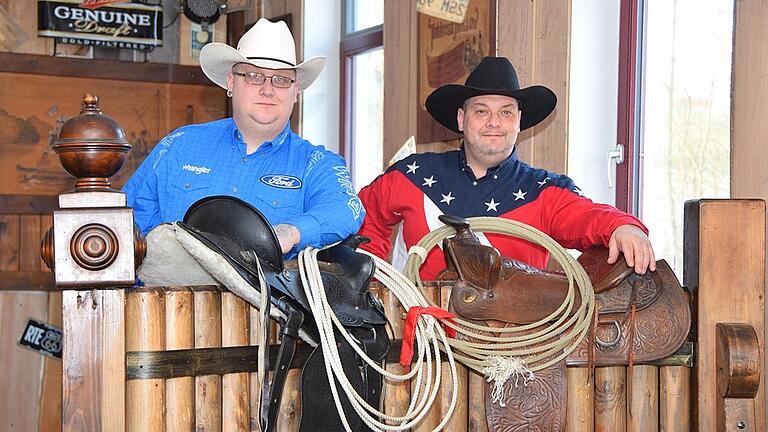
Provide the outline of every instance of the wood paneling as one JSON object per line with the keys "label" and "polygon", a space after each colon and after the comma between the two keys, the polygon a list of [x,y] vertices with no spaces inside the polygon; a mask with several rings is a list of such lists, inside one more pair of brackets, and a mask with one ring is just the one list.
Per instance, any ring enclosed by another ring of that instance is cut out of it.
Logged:
{"label": "wood paneling", "polygon": [[[193,110],[195,122],[205,122],[223,117],[225,101],[223,90],[216,87],[185,84],[171,84],[72,77],[52,77],[11,73],[0,73],[0,125],[8,125],[0,130],[0,194],[12,194],[53,195],[72,188],[73,180],[61,167],[57,157],[50,147],[51,137],[55,135],[63,122],[79,113],[83,94],[90,93],[99,96],[102,112],[116,120],[124,130],[126,137],[133,147],[121,172],[112,178],[113,187],[120,187],[159,140],[170,131],[187,123],[187,109]],[[55,94],[50,91],[53,81],[57,89]]]}
{"label": "wood paneling", "polygon": [[520,134],[517,146],[520,158],[534,166],[562,173],[567,172],[567,122],[569,57],[571,4],[570,0],[534,0],[521,2],[498,1],[498,54],[509,58],[515,67],[522,87],[538,84],[548,86],[558,97],[558,108],[547,119],[531,130]]}
{"label": "wood paneling", "polygon": [[[47,357],[44,360],[44,366],[42,387],[40,401],[39,432],[54,432],[62,430],[62,412],[61,408],[62,404],[62,360],[57,358]],[[63,324],[62,309],[62,294],[59,292],[53,292],[48,294],[48,323],[56,326],[62,328]]]}
{"label": "wood paneling", "polygon": [[53,38],[37,38],[37,24],[36,2],[15,0],[0,3],[0,50],[12,52],[45,55],[52,55],[54,42]]}
{"label": "wood paneling", "polygon": [[[761,0],[743,0],[734,3],[734,24],[732,69],[731,114],[731,197],[736,198],[757,198],[768,199],[768,154],[765,150],[766,138],[768,134],[768,105],[764,102],[768,96],[768,46],[765,42],[768,38],[768,2]],[[768,399],[758,411],[764,415],[768,410]],[[765,317],[768,321],[768,308]],[[763,337],[768,340],[768,333]],[[766,370],[761,374],[765,376]]]}
{"label": "wood paneling", "polygon": [[0,376],[0,430],[12,432],[25,432],[37,430],[40,410],[41,372],[44,360],[44,355],[19,345],[18,342],[21,338],[29,318],[45,322],[48,310],[48,298],[47,293],[0,292],[0,362],[2,369]]}
{"label": "wood paneling", "polygon": [[17,215],[6,215],[0,214],[0,271],[19,271],[19,243],[20,233],[19,229],[20,217]]}
{"label": "wood paneling", "polygon": [[418,83],[417,70],[417,28],[418,18],[415,8],[415,2],[403,3],[397,0],[385,0],[384,19],[384,113],[383,162],[387,162],[410,136],[416,136],[417,102],[417,87]]}
{"label": "wood paneling", "polygon": [[[58,197],[54,196],[28,195],[0,195],[0,214],[35,215],[44,215],[49,214],[58,208]],[[42,232],[45,232],[49,226],[41,226]]]}

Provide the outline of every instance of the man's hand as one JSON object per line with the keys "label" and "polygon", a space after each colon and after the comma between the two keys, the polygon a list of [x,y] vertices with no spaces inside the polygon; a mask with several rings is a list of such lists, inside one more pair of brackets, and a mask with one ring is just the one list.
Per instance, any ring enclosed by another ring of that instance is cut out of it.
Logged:
{"label": "man's hand", "polygon": [[299,231],[295,226],[288,224],[277,224],[274,228],[278,238],[281,248],[283,254],[288,252],[297,244],[298,244],[301,238],[301,235]]}
{"label": "man's hand", "polygon": [[609,256],[607,263],[612,264],[616,262],[620,253],[623,253],[626,263],[630,267],[634,267],[635,272],[639,274],[644,274],[649,267],[651,271],[656,271],[654,252],[650,241],[647,235],[639,227],[632,225],[621,225],[613,231],[609,241]]}

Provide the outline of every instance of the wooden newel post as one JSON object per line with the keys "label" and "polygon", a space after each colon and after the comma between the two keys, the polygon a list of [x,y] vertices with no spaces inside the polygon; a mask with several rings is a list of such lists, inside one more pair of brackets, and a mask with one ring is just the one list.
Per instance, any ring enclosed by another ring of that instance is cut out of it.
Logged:
{"label": "wooden newel post", "polygon": [[52,228],[44,235],[41,246],[41,255],[47,266],[53,271],[57,288],[63,289],[63,382],[62,431],[121,431],[125,429],[125,368],[124,287],[134,286],[137,269],[146,253],[146,241],[134,225],[132,210],[126,206],[126,195],[111,188],[109,178],[119,171],[130,148],[122,129],[115,120],[101,113],[96,96],[86,94],[83,99],[82,111],[63,125],[53,146],[65,170],[76,178],[74,190],[59,195],[59,210],[54,211]]}
{"label": "wooden newel post", "polygon": [[764,300],[766,285],[766,204],[764,200],[746,199],[704,199],[685,202],[685,252],[684,283],[691,289],[697,314],[695,332],[697,343],[695,356],[693,406],[693,430],[700,432],[749,432],[765,430],[766,421],[764,376],[761,372],[764,363],[765,331],[765,313]]}

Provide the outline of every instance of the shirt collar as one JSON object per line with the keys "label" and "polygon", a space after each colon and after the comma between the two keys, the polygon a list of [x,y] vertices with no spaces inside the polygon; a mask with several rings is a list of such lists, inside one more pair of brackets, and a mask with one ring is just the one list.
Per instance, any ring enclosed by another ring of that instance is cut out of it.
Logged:
{"label": "shirt collar", "polygon": [[[290,122],[288,122],[284,128],[273,140],[269,141],[265,141],[259,148],[257,152],[263,148],[278,147],[284,143],[288,141],[288,137],[290,133]],[[232,118],[232,136],[235,143],[240,145],[244,152],[245,146],[246,145],[243,139],[242,135],[238,129],[236,124]]]}
{"label": "shirt collar", "polygon": [[[489,168],[483,178],[487,177],[494,174],[498,175],[509,170],[509,168],[517,162],[518,158],[516,152],[517,147],[515,146],[512,153],[503,161],[498,166]],[[460,156],[459,160],[460,164],[460,169],[468,174],[471,178],[475,179],[472,169],[468,165],[466,160],[465,145],[463,140],[460,147]]]}

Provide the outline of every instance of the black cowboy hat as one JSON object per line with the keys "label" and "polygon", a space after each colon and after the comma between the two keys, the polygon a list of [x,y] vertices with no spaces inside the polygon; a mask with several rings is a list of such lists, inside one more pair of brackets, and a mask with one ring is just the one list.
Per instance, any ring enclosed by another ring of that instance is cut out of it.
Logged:
{"label": "black cowboy hat", "polygon": [[557,101],[556,95],[549,89],[543,86],[532,86],[521,89],[514,67],[506,57],[484,57],[478,66],[472,71],[463,85],[453,84],[442,86],[431,93],[426,100],[426,108],[433,118],[447,128],[457,133],[461,133],[457,123],[457,110],[462,107],[466,100],[473,97],[483,95],[502,95],[512,97],[519,102],[522,113],[520,129],[525,130],[544,120],[555,108]]}

